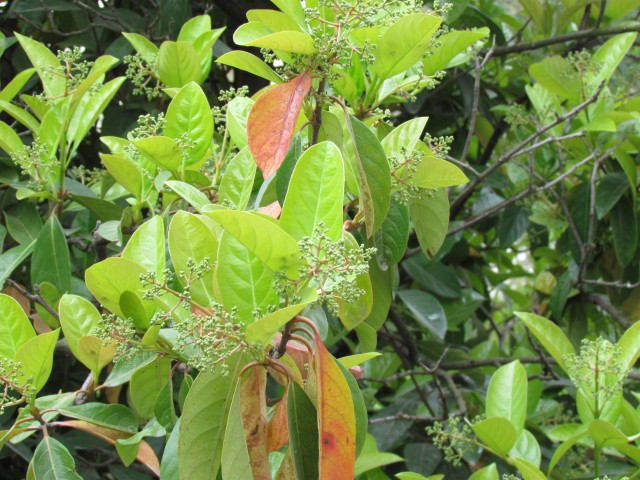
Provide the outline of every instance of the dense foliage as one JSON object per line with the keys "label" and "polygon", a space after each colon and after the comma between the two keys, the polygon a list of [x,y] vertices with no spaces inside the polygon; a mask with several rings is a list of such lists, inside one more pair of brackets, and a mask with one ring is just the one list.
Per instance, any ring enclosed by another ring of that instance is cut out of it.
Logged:
{"label": "dense foliage", "polygon": [[1,380],[0,461],[10,478],[25,478],[366,479],[634,478],[640,470],[640,412],[636,363],[640,351],[640,253],[638,247],[638,150],[640,142],[639,0],[553,0],[421,2],[410,0],[324,0],[260,2],[16,0],[0,3],[0,213],[0,376]]}

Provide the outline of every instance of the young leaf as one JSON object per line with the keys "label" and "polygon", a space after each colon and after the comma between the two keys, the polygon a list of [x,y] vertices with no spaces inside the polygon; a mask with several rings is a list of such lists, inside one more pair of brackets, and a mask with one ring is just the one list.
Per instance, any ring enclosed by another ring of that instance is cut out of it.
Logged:
{"label": "young leaf", "polygon": [[252,74],[260,77],[276,84],[282,83],[282,80],[279,75],[268,66],[263,60],[248,52],[238,50],[226,53],[218,58],[216,62],[251,73]]}
{"label": "young leaf", "polygon": [[499,368],[493,375],[488,385],[486,404],[486,414],[488,418],[497,417],[502,417],[510,420],[516,431],[516,435],[520,435],[523,430],[527,411],[527,374],[523,366],[517,360]]}
{"label": "young leaf", "polygon": [[469,478],[469,480],[498,480],[500,479],[498,471],[495,463],[493,463],[488,466],[474,472]]}
{"label": "young leaf", "polygon": [[287,82],[276,86],[265,92],[257,99],[250,111],[247,124],[248,145],[258,166],[261,170],[265,179],[272,175],[278,168],[284,159],[292,139],[303,101],[310,89],[312,80],[308,73],[304,73]]}
{"label": "young leaf", "polygon": [[294,238],[271,220],[254,213],[229,210],[216,210],[207,214],[238,240],[251,252],[268,266],[274,273],[284,269],[289,277],[294,279],[298,277],[298,269],[300,264],[298,244]]}
{"label": "young leaf", "polygon": [[382,79],[390,78],[409,69],[423,57],[427,52],[434,34],[442,22],[442,18],[422,13],[418,13],[402,17],[387,29],[380,39],[375,52],[375,61],[373,65],[373,71]]}
{"label": "young leaf", "polygon": [[[188,264],[189,260],[200,263],[208,259],[208,264],[213,265],[216,261],[218,253],[218,240],[198,216],[182,210],[176,213],[170,223],[168,235],[168,245],[175,272],[184,272],[188,277],[189,273]],[[204,305],[209,305],[215,298],[213,292],[214,271],[203,272],[202,278],[195,278],[191,280],[191,293],[194,300]],[[186,286],[186,280],[178,275],[178,280]]]}
{"label": "young leaf", "polygon": [[187,396],[181,420],[178,450],[180,473],[180,478],[193,479],[215,479],[220,468],[223,436],[240,370],[244,367],[245,363],[241,354],[235,354],[226,359],[227,365],[227,371],[217,370],[213,372],[202,371],[194,382]]}
{"label": "young leaf", "polygon": [[319,478],[318,473],[319,464],[317,411],[313,404],[304,391],[296,382],[290,382],[287,403],[287,421],[289,428],[289,443],[297,478],[304,479]]}
{"label": "young leaf", "polygon": [[514,314],[520,318],[531,332],[551,355],[561,368],[566,372],[565,356],[575,353],[575,349],[562,330],[556,324],[545,318],[535,314],[523,312],[514,312]]}
{"label": "young leaf", "polygon": [[11,360],[15,359],[17,350],[29,340],[37,336],[34,329],[20,305],[13,297],[0,293],[0,356],[4,357]]}
{"label": "young leaf", "polygon": [[362,122],[352,116],[345,121],[351,138],[357,165],[359,179],[361,208],[364,212],[367,235],[369,238],[381,226],[385,219],[389,208],[391,195],[391,177],[389,163],[384,151],[380,143],[373,132]]}
{"label": "young leaf", "polygon": [[336,478],[353,478],[356,453],[356,424],[353,401],[348,383],[335,361],[319,338],[315,338],[314,369],[316,376],[316,404],[318,408],[319,456],[319,478],[331,479]]}
{"label": "young leaf", "polygon": [[82,478],[75,470],[75,463],[73,457],[64,445],[57,440],[45,434],[43,439],[38,445],[34,453],[31,465],[33,469],[33,474],[36,479],[57,480],[82,480]]}
{"label": "young leaf", "polygon": [[344,173],[342,156],[337,146],[330,142],[322,142],[311,147],[302,154],[295,167],[289,185],[280,220],[280,226],[293,237],[298,240],[306,236],[310,237],[314,235],[317,227],[321,224],[328,230],[327,234],[331,240],[336,241],[342,237],[344,182]]}
{"label": "young leaf", "polygon": [[231,204],[236,210],[245,210],[249,202],[254,183],[256,171],[256,165],[248,147],[244,147],[233,158],[227,166],[223,177],[220,183],[219,198],[221,204]]}
{"label": "young leaf", "polygon": [[36,393],[42,389],[48,380],[53,364],[53,354],[60,330],[58,329],[37,336],[30,339],[17,349],[14,359],[22,364],[23,372],[20,382],[25,383],[29,380]]}
{"label": "young leaf", "polygon": [[192,82],[196,82],[200,79],[201,73],[201,67],[198,55],[192,43],[183,41],[166,41],[161,44],[158,54],[158,73],[163,83],[169,87],[182,87]]}
{"label": "young leaf", "polygon": [[418,199],[412,199],[409,203],[409,210],[411,219],[421,248],[428,258],[433,258],[441,247],[447,234],[449,222],[449,202],[446,189],[439,189],[434,192],[433,196],[426,195]]}
{"label": "young leaf", "polygon": [[251,99],[246,97],[235,97],[228,103],[226,116],[228,132],[233,142],[237,145],[239,149],[243,149],[247,144],[247,121],[250,110],[255,102]]}
{"label": "young leaf", "polygon": [[122,257],[137,263],[149,271],[156,273],[159,277],[165,266],[165,251],[164,224],[161,216],[157,215],[141,225],[134,233],[122,253]]}
{"label": "young leaf", "polygon": [[170,188],[181,197],[194,207],[198,212],[203,213],[206,206],[211,205],[210,201],[205,194],[189,183],[174,180],[164,181],[164,185]]}
{"label": "young leaf", "polygon": [[38,235],[31,261],[31,279],[33,283],[49,282],[56,286],[60,292],[65,293],[71,291],[71,263],[65,235],[56,215],[51,215]]}
{"label": "young leaf", "polygon": [[511,422],[505,418],[501,417],[486,418],[471,427],[480,440],[498,455],[505,458],[516,442],[517,436],[515,428]]}
{"label": "young leaf", "polygon": [[188,159],[185,163],[186,167],[198,163],[205,155],[210,146],[213,134],[214,124],[207,98],[202,89],[197,83],[192,82],[185,85],[172,100],[167,110],[166,117],[166,126],[163,130],[163,134],[173,139],[188,138],[191,146],[187,149]]}
{"label": "young leaf", "polygon": [[306,33],[298,31],[286,31],[274,32],[264,24],[260,22],[249,22],[242,25],[234,32],[233,39],[236,44],[244,46],[250,46],[306,55],[312,55],[317,53],[313,37]]}
{"label": "young leaf", "polygon": [[45,46],[39,42],[23,35],[15,33],[17,39],[29,58],[32,64],[36,69],[43,85],[45,94],[51,98],[58,98],[64,94],[66,80],[63,76],[49,74],[47,69],[57,69],[60,65],[55,55]]}
{"label": "young leaf", "polygon": [[122,35],[126,38],[129,43],[133,46],[137,53],[139,53],[146,63],[150,65],[154,64],[156,58],[158,54],[158,47],[147,39],[147,38],[139,34],[135,33],[123,33]]}
{"label": "young leaf", "polygon": [[238,318],[247,325],[253,321],[253,312],[257,309],[266,310],[269,306],[278,304],[278,296],[273,287],[274,281],[273,273],[262,260],[261,260],[235,237],[226,232],[221,236],[218,254],[223,261],[218,262],[215,272],[215,276],[222,303],[229,310],[236,308],[238,313]]}

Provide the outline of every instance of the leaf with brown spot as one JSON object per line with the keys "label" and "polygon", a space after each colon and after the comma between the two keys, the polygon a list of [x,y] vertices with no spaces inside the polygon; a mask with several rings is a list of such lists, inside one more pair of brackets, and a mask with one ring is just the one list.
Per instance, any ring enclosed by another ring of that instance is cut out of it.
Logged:
{"label": "leaf with brown spot", "polygon": [[289,437],[287,417],[287,406],[288,388],[281,399],[277,404],[274,412],[267,426],[267,440],[269,452],[280,450],[288,441]]}
{"label": "leaf with brown spot", "polygon": [[249,148],[265,179],[272,175],[279,167],[285,157],[294,134],[296,125],[303,102],[311,87],[312,77],[305,72],[285,83],[275,86],[261,95],[256,101],[250,110],[247,122],[247,136]]}
{"label": "leaf with brown spot", "polygon": [[271,475],[267,437],[266,387],[266,369],[258,367],[248,369],[241,379],[240,392],[240,405],[243,427],[254,480],[271,480]]}
{"label": "leaf with brown spot", "polygon": [[314,368],[316,375],[316,395],[318,411],[319,451],[319,479],[353,478],[356,455],[356,427],[354,407],[349,386],[342,372],[334,359],[323,344],[320,338],[315,338]]}

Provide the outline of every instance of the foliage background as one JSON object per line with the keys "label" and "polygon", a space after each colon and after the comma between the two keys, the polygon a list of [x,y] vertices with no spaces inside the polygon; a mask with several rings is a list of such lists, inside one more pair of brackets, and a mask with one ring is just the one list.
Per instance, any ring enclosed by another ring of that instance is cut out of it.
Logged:
{"label": "foliage background", "polygon": [[[378,336],[377,350],[386,354],[368,363],[361,383],[370,413],[370,429],[381,451],[396,452],[407,464],[388,467],[387,474],[407,469],[427,475],[437,471],[449,478],[469,478],[468,466],[452,467],[434,446],[424,427],[456,413],[472,418],[484,411],[484,393],[494,368],[520,356],[551,413],[534,420],[541,439],[544,425],[558,423],[570,412],[571,385],[556,375],[544,352],[512,312],[529,311],[548,317],[561,326],[575,346],[585,337],[617,339],[640,315],[640,255],[638,251],[638,209],[636,200],[640,128],[638,87],[640,79],[638,38],[615,71],[610,84],[612,111],[634,114],[623,123],[614,115],[604,116],[605,128],[594,127],[587,137],[542,142],[536,149],[515,158],[509,150],[539,129],[541,125],[591,97],[598,85],[590,85],[586,97],[575,100],[559,86],[561,103],[545,107],[532,102],[524,87],[545,82],[544,73],[535,74],[529,67],[554,55],[567,56],[584,50],[593,52],[614,34],[638,31],[639,3],[632,1],[523,1],[476,0],[455,2],[444,21],[453,29],[488,27],[492,40],[458,67],[451,68],[438,86],[419,94],[415,102],[393,106],[394,125],[417,116],[429,116],[428,133],[454,137],[447,158],[463,168],[472,182],[449,192],[451,221],[448,238],[433,260],[425,257],[412,233],[396,277],[400,291]],[[133,50],[120,32],[139,32],[155,42],[175,38],[185,20],[202,13],[212,16],[214,27],[228,27],[213,51],[216,58],[230,49],[232,32],[244,21],[247,9],[272,7],[268,1],[203,2],[182,0],[85,2],[80,0],[17,0],[0,4],[1,30],[8,40],[14,31],[44,42],[53,50],[83,45],[88,60],[106,53],[122,58]],[[101,124],[83,141],[73,164],[100,169],[101,135],[126,136],[141,115],[166,109],[166,98],[151,102],[132,94],[132,85],[126,82],[104,114]],[[88,436],[68,433],[63,436],[88,476],[96,464],[119,478],[146,478],[142,472],[120,470],[113,452],[83,460]],[[213,105],[221,90],[247,85],[253,95],[267,82],[237,70],[231,76],[215,66],[202,88]],[[60,352],[45,392],[77,389],[86,375],[68,353]],[[0,84],[4,84],[30,65],[23,51],[10,39],[0,59]],[[24,471],[30,451],[22,444],[2,449],[3,471],[18,478]],[[335,355],[347,354],[357,338],[353,334],[332,346]],[[586,78],[593,66],[584,66],[576,55],[570,78]],[[28,268],[14,272],[12,279],[29,289]],[[15,197],[3,193],[0,206],[5,213],[16,205]],[[552,133],[557,137],[570,136],[573,117]],[[590,472],[589,459],[574,459],[570,468]],[[11,178],[10,168],[0,165],[0,182],[5,189]],[[633,374],[625,387],[630,399],[637,386]],[[108,73],[109,79],[126,73],[122,63]],[[386,478],[374,470],[367,478]],[[35,87],[35,76],[25,90]],[[13,246],[6,237],[4,250]]]}

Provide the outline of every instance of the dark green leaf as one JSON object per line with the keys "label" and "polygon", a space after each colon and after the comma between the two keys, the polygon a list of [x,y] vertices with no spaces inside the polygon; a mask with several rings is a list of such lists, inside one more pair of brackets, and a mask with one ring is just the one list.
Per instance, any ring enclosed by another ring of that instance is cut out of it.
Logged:
{"label": "dark green leaf", "polygon": [[70,453],[64,445],[50,436],[46,435],[38,445],[34,453],[32,461],[33,474],[37,480],[83,480],[76,472],[74,460]]}
{"label": "dark green leaf", "polygon": [[620,199],[629,188],[629,183],[624,172],[613,172],[605,175],[598,183],[596,190],[596,211],[599,219],[603,218],[613,207]]}
{"label": "dark green leaf", "polygon": [[290,447],[298,479],[309,479],[318,478],[319,455],[318,450],[318,434],[317,411],[313,404],[304,391],[294,382],[290,382],[288,397],[287,412]]}
{"label": "dark green leaf", "polygon": [[615,252],[620,263],[624,268],[630,263],[634,256],[638,246],[638,230],[635,201],[631,196],[628,195],[621,198],[614,206],[611,210],[610,216],[610,220],[613,233]]}
{"label": "dark green leaf", "polygon": [[447,320],[443,308],[436,298],[429,294],[418,290],[401,290],[397,293],[419,323],[430,331],[438,340],[443,340],[447,330]]}
{"label": "dark green leaf", "polygon": [[508,248],[519,239],[526,231],[529,225],[529,213],[522,208],[516,205],[510,205],[503,210],[500,214],[498,226],[498,236],[501,248]]}

